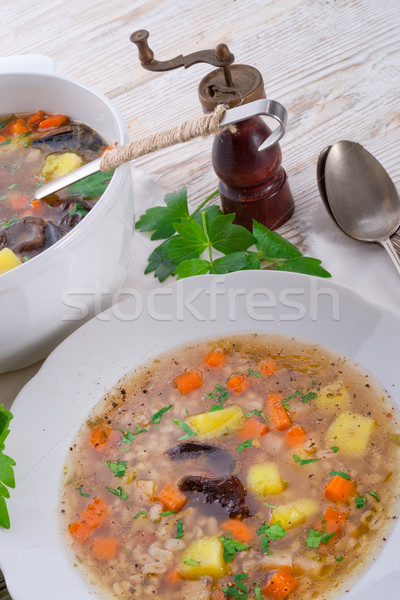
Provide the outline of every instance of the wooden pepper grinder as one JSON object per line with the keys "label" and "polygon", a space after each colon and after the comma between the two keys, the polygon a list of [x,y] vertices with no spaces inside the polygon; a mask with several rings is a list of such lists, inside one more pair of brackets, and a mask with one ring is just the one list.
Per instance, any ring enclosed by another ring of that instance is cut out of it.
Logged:
{"label": "wooden pepper grinder", "polygon": [[[237,124],[237,130],[233,135],[228,129],[214,139],[212,154],[212,163],[219,180],[219,187],[222,206],[224,213],[236,213],[235,222],[244,226],[251,230],[253,218],[273,230],[282,225],[293,215],[294,205],[285,170],[281,166],[282,154],[278,143],[262,151],[257,150],[272,132],[262,118],[257,116]],[[157,61],[148,45],[149,33],[145,30],[138,30],[131,35],[130,40],[137,45],[142,66],[150,71],[166,71],[181,67],[187,68],[195,64],[202,62],[218,67],[200,81],[198,93],[204,112],[212,112],[219,103],[232,107],[266,97],[262,75],[257,69],[248,65],[233,65],[234,57],[225,44],[219,44],[215,50],[203,50],[185,56],[181,55],[168,61]]]}

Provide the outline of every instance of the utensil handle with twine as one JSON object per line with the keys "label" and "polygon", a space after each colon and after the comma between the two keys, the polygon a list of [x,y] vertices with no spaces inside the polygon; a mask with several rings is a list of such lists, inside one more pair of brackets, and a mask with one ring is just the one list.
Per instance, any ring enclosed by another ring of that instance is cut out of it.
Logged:
{"label": "utensil handle with twine", "polygon": [[186,142],[197,137],[212,135],[218,135],[228,128],[233,134],[236,130],[235,126],[229,125],[221,127],[220,123],[227,109],[224,105],[218,105],[213,112],[202,116],[190,121],[187,121],[168,129],[161,131],[138,140],[134,140],[123,146],[114,148],[106,152],[101,159],[100,166],[100,171],[108,171],[134,159],[151,153],[157,150],[175,145],[179,143]]}

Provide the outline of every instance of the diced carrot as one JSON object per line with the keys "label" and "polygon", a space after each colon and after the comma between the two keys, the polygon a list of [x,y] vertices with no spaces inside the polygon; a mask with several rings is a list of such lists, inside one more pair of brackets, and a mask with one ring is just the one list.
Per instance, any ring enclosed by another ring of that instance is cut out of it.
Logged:
{"label": "diced carrot", "polygon": [[265,434],[269,431],[268,426],[254,417],[248,418],[243,427],[239,430],[237,434],[240,439],[244,440],[251,439],[253,440]]}
{"label": "diced carrot", "polygon": [[108,147],[101,152],[100,156],[102,156],[108,151],[113,149],[114,147],[115,146],[110,146]]}
{"label": "diced carrot", "polygon": [[9,135],[19,135],[26,132],[30,131],[30,128],[26,125],[22,119],[15,119],[7,124],[3,131],[5,133]]}
{"label": "diced carrot", "polygon": [[277,369],[276,368],[275,362],[271,359],[265,359],[260,365],[260,371],[263,376],[270,376],[275,373]]}
{"label": "diced carrot", "polygon": [[186,394],[202,385],[202,376],[201,372],[194,368],[193,370],[185,372],[175,378],[174,383],[175,385],[182,394]]}
{"label": "diced carrot", "polygon": [[44,116],[44,111],[38,111],[38,112],[30,116],[27,122],[29,126],[37,125],[43,118]]}
{"label": "diced carrot", "polygon": [[64,115],[59,114],[55,114],[40,121],[38,125],[38,129],[41,130],[49,129],[58,127],[63,125],[68,122],[68,117]]}
{"label": "diced carrot", "polygon": [[226,362],[226,358],[225,354],[221,351],[217,350],[213,350],[205,357],[204,361],[208,366],[215,367],[221,367]]}
{"label": "diced carrot", "polygon": [[167,510],[175,511],[175,513],[181,510],[188,500],[188,498],[183,494],[178,489],[171,485],[169,485],[160,492],[155,496],[155,500],[161,502]]}
{"label": "diced carrot", "polygon": [[229,378],[226,385],[230,388],[236,393],[238,394],[242,392],[249,387],[249,383],[247,378],[243,375],[237,375],[230,378]]}
{"label": "diced carrot", "polygon": [[[349,515],[349,513],[340,511],[335,508],[331,507],[327,507],[324,513],[323,518],[325,522],[324,524],[321,518],[318,523],[315,525],[315,529],[322,530],[325,523],[326,529],[326,533],[329,534],[334,533],[339,534],[341,530]],[[330,541],[329,543],[337,536],[335,535]]]}
{"label": "diced carrot", "polygon": [[107,560],[111,560],[115,558],[117,550],[118,542],[115,538],[106,538],[104,537],[95,539],[93,545],[92,549],[94,556],[100,559]]}
{"label": "diced carrot", "polygon": [[179,571],[177,567],[175,567],[166,572],[165,577],[164,577],[166,582],[172,585],[176,585],[181,582],[182,582],[182,579],[179,573]]}
{"label": "diced carrot", "polygon": [[80,543],[84,543],[93,534],[94,530],[103,524],[107,518],[107,507],[103,500],[99,498],[94,498],[92,502],[80,514],[80,519],[77,521],[69,525],[69,530],[76,538]]}
{"label": "diced carrot", "polygon": [[336,502],[347,502],[354,488],[354,483],[350,480],[345,479],[339,475],[334,475],[330,480],[326,486],[324,491],[326,499]]}
{"label": "diced carrot", "polygon": [[81,521],[77,521],[69,525],[69,531],[75,536],[79,543],[84,544],[90,536],[94,532],[88,524]]}
{"label": "diced carrot", "polygon": [[306,431],[299,425],[295,425],[290,428],[287,432],[284,437],[286,441],[291,447],[295,447],[305,443],[307,439]]}
{"label": "diced carrot", "polygon": [[254,537],[254,533],[244,522],[237,519],[229,519],[221,524],[221,528],[225,533],[231,530],[232,534],[232,538],[237,540],[246,544],[250,543]]}
{"label": "diced carrot", "polygon": [[109,440],[112,430],[111,428],[103,424],[102,424],[92,429],[90,438],[90,442],[93,447],[97,450],[103,451]]}
{"label": "diced carrot", "polygon": [[262,591],[266,594],[271,598],[275,600],[283,600],[294,590],[297,585],[296,581],[288,570],[284,568],[282,568],[273,575],[269,580],[267,584]]}
{"label": "diced carrot", "polygon": [[5,141],[5,137],[0,135],[0,144],[4,142]]}
{"label": "diced carrot", "polygon": [[274,428],[280,431],[283,431],[289,428],[291,424],[290,416],[289,416],[288,412],[282,404],[283,399],[281,395],[275,394],[271,394],[267,400],[267,411],[272,421]]}
{"label": "diced carrot", "polygon": [[31,206],[35,209],[39,208],[41,204],[40,200],[32,200],[30,204],[31,204]]}

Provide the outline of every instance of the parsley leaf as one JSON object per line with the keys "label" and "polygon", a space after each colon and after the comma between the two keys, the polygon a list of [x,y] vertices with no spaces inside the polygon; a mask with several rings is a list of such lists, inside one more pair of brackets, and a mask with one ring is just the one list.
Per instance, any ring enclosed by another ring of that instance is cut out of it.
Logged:
{"label": "parsley leaf", "polygon": [[181,188],[178,192],[166,194],[164,200],[166,206],[148,208],[145,213],[140,217],[135,226],[139,231],[154,231],[150,239],[157,240],[171,237],[176,231],[174,225],[188,219],[189,215],[187,200],[187,192],[185,188]]}
{"label": "parsley leaf", "polygon": [[175,514],[175,511],[171,510],[170,510],[168,511],[167,511],[159,513],[159,514],[161,517],[165,517]]}
{"label": "parsley leaf", "polygon": [[4,408],[3,403],[0,406],[0,526],[6,529],[10,529],[10,520],[5,499],[11,497],[7,488],[15,488],[15,479],[13,469],[15,465],[15,461],[3,453],[5,446],[5,441],[9,433],[9,424],[13,416],[11,412]]}
{"label": "parsley leaf", "polygon": [[247,370],[250,375],[255,376],[259,378],[263,377],[262,376],[261,373],[253,371],[251,368],[248,368]]}
{"label": "parsley leaf", "polygon": [[67,195],[77,196],[83,198],[93,198],[102,195],[107,187],[110,180],[113,174],[113,170],[105,172],[98,172],[72,184],[66,188]]}
{"label": "parsley leaf", "polygon": [[212,412],[220,410],[224,408],[223,403],[224,401],[228,400],[230,396],[228,390],[224,387],[221,384],[217,383],[214,390],[209,394],[205,394],[206,399],[212,399],[216,398],[218,401],[218,405],[212,405],[210,409],[206,412]]}
{"label": "parsley leaf", "polygon": [[83,485],[82,485],[76,489],[79,491],[80,496],[89,498],[90,497],[90,493],[85,493],[82,491]]}
{"label": "parsley leaf", "polygon": [[136,431],[132,432],[118,428],[117,430],[121,432],[122,434],[122,442],[127,445],[122,449],[124,451],[129,450],[129,447],[134,440],[135,442],[136,436],[147,431],[146,429],[140,429],[137,424],[136,426]]}
{"label": "parsley leaf", "polygon": [[249,440],[246,440],[237,447],[236,449],[238,452],[242,452],[245,448],[251,447],[253,445],[253,441],[251,439],[247,439]]}
{"label": "parsley leaf", "polygon": [[247,600],[249,595],[249,591],[244,583],[247,579],[247,575],[243,573],[233,575],[233,579],[234,583],[226,585],[222,589],[226,600],[230,598],[241,600]]}
{"label": "parsley leaf", "polygon": [[183,522],[183,520],[178,520],[176,524],[176,539],[180,539],[184,537]]}
{"label": "parsley leaf", "polygon": [[179,419],[173,419],[173,422],[181,428],[185,433],[186,434],[178,438],[178,442],[198,435],[194,430],[192,430],[190,426],[183,421]]}
{"label": "parsley leaf", "polygon": [[105,462],[104,461],[104,466],[108,467],[114,475],[116,477],[120,478],[124,476],[126,472],[127,468],[127,463],[124,461],[119,461],[113,462],[109,460]]}
{"label": "parsley leaf", "polygon": [[315,392],[309,392],[300,398],[301,402],[304,403],[308,402],[309,400],[313,400],[317,398],[318,396],[319,395]]}
{"label": "parsley leaf", "polygon": [[255,597],[256,597],[256,600],[263,600],[263,596],[262,595],[260,586],[257,582],[253,581]]}
{"label": "parsley leaf", "polygon": [[128,497],[124,490],[123,490],[121,486],[119,486],[119,487],[115,489],[108,487],[104,488],[106,489],[111,493],[115,495],[121,499],[126,501]]}
{"label": "parsley leaf", "polygon": [[68,217],[77,213],[84,217],[88,214],[89,211],[84,208],[81,203],[75,203],[74,207],[73,208],[68,214]]}
{"label": "parsley leaf", "polygon": [[156,430],[157,428],[157,424],[160,424],[162,418],[165,412],[166,412],[172,408],[173,406],[174,405],[170,404],[152,415],[150,422],[155,425]]}
{"label": "parsley leaf", "polygon": [[273,525],[267,525],[266,523],[260,526],[256,531],[257,535],[261,536],[261,551],[268,555],[273,554],[269,549],[269,541],[274,541],[282,538],[288,535],[285,529],[281,525],[279,521]]}
{"label": "parsley leaf", "polygon": [[335,561],[340,562],[343,560],[343,556],[339,556],[341,557],[335,557]]}
{"label": "parsley leaf", "polygon": [[374,498],[375,498],[377,502],[380,502],[380,498],[377,493],[371,490],[366,492],[366,493],[370,495]]}
{"label": "parsley leaf", "polygon": [[311,548],[317,549],[322,542],[326,546],[331,539],[335,536],[336,532],[331,533],[327,534],[320,530],[310,529],[306,541],[306,545]]}
{"label": "parsley leaf", "polygon": [[264,502],[263,501],[263,505],[264,505],[269,508],[272,509],[276,509],[277,507],[277,506],[269,504],[270,503]]}
{"label": "parsley leaf", "polygon": [[8,221],[2,224],[2,228],[3,230],[6,229],[18,221],[19,221],[19,218],[16,216],[14,216]]}
{"label": "parsley leaf", "polygon": [[250,549],[250,546],[236,540],[231,537],[232,533],[231,531],[228,531],[225,537],[220,537],[219,539],[223,545],[223,558],[226,563],[232,562],[233,558],[235,557],[238,552],[243,551]]}
{"label": "parsley leaf", "polygon": [[301,459],[298,455],[294,454],[293,457],[295,461],[295,462],[300,463],[301,467],[302,466],[319,461],[320,460],[321,460],[320,458],[312,459]]}
{"label": "parsley leaf", "polygon": [[184,558],[181,562],[190,566],[196,566],[200,564],[200,561],[195,560],[190,558]]}
{"label": "parsley leaf", "polygon": [[349,474],[345,473],[342,471],[331,471],[329,474],[329,476],[335,476],[337,475],[344,478],[345,479],[350,480],[351,478]]}
{"label": "parsley leaf", "polygon": [[271,420],[270,418],[266,417],[264,413],[261,411],[257,409],[254,409],[246,413],[245,414],[246,417],[249,417],[253,415],[261,416],[265,421],[270,422]]}
{"label": "parsley leaf", "polygon": [[145,516],[147,516],[147,512],[145,510],[141,510],[132,518],[136,520],[138,518],[142,515]]}
{"label": "parsley leaf", "polygon": [[337,453],[339,451],[340,447],[336,446],[332,446],[331,449],[334,453]]}
{"label": "parsley leaf", "polygon": [[367,498],[366,498],[363,496],[359,496],[355,498],[355,501],[357,509],[362,509],[368,502]]}

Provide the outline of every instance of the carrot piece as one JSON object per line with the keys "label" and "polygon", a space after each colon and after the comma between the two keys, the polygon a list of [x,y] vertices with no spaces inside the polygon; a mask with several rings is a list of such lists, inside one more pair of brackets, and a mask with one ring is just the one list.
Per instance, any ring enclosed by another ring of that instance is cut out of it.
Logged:
{"label": "carrot piece", "polygon": [[5,141],[5,137],[0,135],[0,144],[4,142]]}
{"label": "carrot piece", "polygon": [[225,533],[231,530],[232,538],[237,540],[246,544],[249,544],[252,540],[254,536],[253,532],[244,522],[237,519],[229,519],[221,524],[221,528]]}
{"label": "carrot piece", "polygon": [[30,204],[31,204],[31,206],[35,209],[39,208],[41,204],[40,200],[32,200]]}
{"label": "carrot piece", "polygon": [[294,590],[297,585],[296,581],[287,569],[282,568],[273,575],[269,580],[267,584],[262,591],[266,594],[271,598],[275,600],[284,600],[288,596],[290,592]]}
{"label": "carrot piece", "polygon": [[38,125],[38,129],[41,130],[49,129],[58,127],[63,125],[68,122],[68,117],[64,115],[59,114],[55,114],[40,121]]}
{"label": "carrot piece", "polygon": [[205,357],[204,361],[208,366],[215,367],[221,367],[226,361],[226,357],[224,353],[218,350],[213,350]]}
{"label": "carrot piece", "polygon": [[99,498],[94,498],[92,502],[80,513],[80,519],[77,521],[69,525],[69,530],[77,539],[80,543],[84,543],[93,534],[94,530],[101,526],[107,518],[107,507],[103,500]]}
{"label": "carrot piece", "polygon": [[161,502],[167,510],[178,512],[181,510],[188,500],[188,498],[183,494],[178,489],[171,485],[169,485],[160,492],[155,496],[155,500]]}
{"label": "carrot piece", "polygon": [[117,550],[118,542],[115,538],[98,538],[94,540],[92,549],[94,556],[100,559],[107,560],[111,560],[115,558]]}
{"label": "carrot piece", "polygon": [[249,417],[242,428],[238,431],[238,435],[240,439],[244,440],[251,439],[253,440],[267,433],[269,430],[268,426],[260,421],[254,417]]}
{"label": "carrot piece", "polygon": [[307,439],[306,431],[299,425],[295,425],[290,428],[284,436],[285,440],[290,446],[295,447],[305,443]]}
{"label": "carrot piece", "polygon": [[114,147],[115,146],[110,146],[108,147],[101,152],[100,156],[102,156],[108,151],[113,149]]}
{"label": "carrot piece", "polygon": [[[342,528],[348,517],[350,513],[340,511],[333,507],[327,507],[324,513],[323,518],[326,524],[326,533],[330,534],[335,532],[337,534],[341,532]],[[322,530],[323,528],[322,518],[315,527],[315,529]]]}
{"label": "carrot piece", "polygon": [[185,372],[175,378],[174,383],[175,385],[182,394],[186,394],[202,385],[202,375],[200,371],[193,369],[193,370]]}
{"label": "carrot piece", "polygon": [[81,521],[77,521],[69,525],[69,530],[76,538],[78,542],[82,544],[85,543],[90,536],[93,532],[89,525]]}
{"label": "carrot piece", "polygon": [[166,572],[165,577],[164,577],[166,582],[172,585],[176,585],[182,581],[182,579],[179,573],[179,571],[177,567],[175,567]]}
{"label": "carrot piece", "polygon": [[15,119],[7,124],[3,131],[3,132],[8,134],[9,135],[19,135],[26,132],[30,131],[30,128],[26,125],[22,119]]}
{"label": "carrot piece", "polygon": [[351,493],[353,492],[354,484],[353,482],[344,478],[339,475],[334,475],[330,480],[326,486],[324,491],[326,499],[336,502],[347,502]]}
{"label": "carrot piece", "polygon": [[265,359],[260,365],[260,371],[263,376],[270,376],[275,373],[277,369],[276,368],[275,362],[271,359]]}
{"label": "carrot piece", "polygon": [[31,126],[36,125],[43,119],[44,115],[44,111],[38,111],[30,116],[27,122],[28,125]]}
{"label": "carrot piece", "polygon": [[91,432],[90,441],[91,445],[97,450],[101,451],[105,449],[105,446],[109,440],[112,430],[111,428],[103,424],[101,424],[93,429]]}
{"label": "carrot piece", "polygon": [[238,394],[242,392],[249,387],[249,383],[247,379],[244,375],[237,375],[232,377],[228,380],[226,385],[231,388],[234,392]]}
{"label": "carrot piece", "polygon": [[291,424],[290,416],[289,416],[288,412],[282,404],[283,399],[281,395],[275,394],[271,394],[267,400],[267,411],[271,417],[274,428],[280,431],[283,431],[289,428]]}

